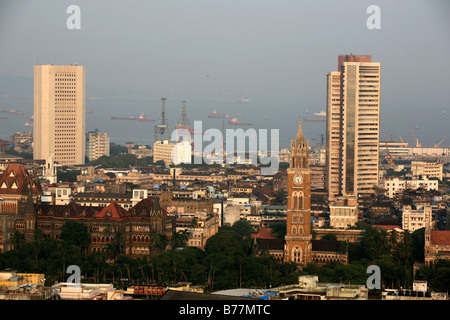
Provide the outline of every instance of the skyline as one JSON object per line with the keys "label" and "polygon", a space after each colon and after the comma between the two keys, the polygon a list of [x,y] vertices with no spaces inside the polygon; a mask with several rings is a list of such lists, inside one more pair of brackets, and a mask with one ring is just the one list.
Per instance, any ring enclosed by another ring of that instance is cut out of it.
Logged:
{"label": "skyline", "polygon": [[[341,54],[367,54],[381,63],[381,140],[384,131],[388,138],[400,135],[413,145],[411,127],[418,127],[417,133],[423,146],[431,146],[447,135],[450,79],[445,76],[450,70],[450,64],[434,62],[444,61],[450,52],[450,40],[444,35],[450,24],[444,17],[450,6],[447,2],[404,1],[390,2],[347,1],[338,7],[332,1],[274,2],[267,1],[223,2],[192,1],[188,5],[178,0],[169,3],[134,1],[125,3],[106,1],[70,3],[66,1],[23,2],[3,1],[0,7],[0,108],[30,112],[32,108],[32,71],[35,64],[64,64],[77,63],[86,66],[86,97],[99,97],[101,102],[115,106],[111,108],[101,107],[98,111],[110,110],[112,115],[121,111],[120,102],[127,102],[130,110],[140,110],[153,119],[159,120],[161,96],[168,99],[167,114],[171,127],[179,120],[181,101],[186,100],[191,122],[216,109],[220,112],[243,113],[246,121],[257,115],[271,120],[272,128],[289,128],[289,132],[280,132],[281,143],[288,143],[282,139],[294,135],[297,121],[286,124],[292,117],[296,118],[324,110],[326,105],[326,74],[337,68],[337,57]],[[81,10],[81,30],[70,30],[66,28],[67,6],[77,3]],[[366,27],[367,7],[372,4],[380,5],[381,12],[381,30],[370,30]],[[15,132],[0,128],[0,138],[6,138]],[[243,98],[249,98],[250,104],[232,104]],[[86,109],[95,109],[94,101],[87,100]],[[86,131],[95,129],[86,117]],[[267,123],[251,121],[258,127],[267,127]],[[450,140],[446,139],[441,146],[450,146]],[[18,79],[21,85],[14,85],[13,79]]]}

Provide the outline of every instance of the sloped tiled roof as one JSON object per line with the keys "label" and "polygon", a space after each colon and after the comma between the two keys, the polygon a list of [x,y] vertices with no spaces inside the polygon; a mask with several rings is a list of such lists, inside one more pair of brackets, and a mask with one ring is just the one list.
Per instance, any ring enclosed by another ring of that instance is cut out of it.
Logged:
{"label": "sloped tiled roof", "polygon": [[121,206],[114,202],[112,202],[112,203],[105,207],[93,217],[96,219],[106,219],[104,218],[111,219],[120,219],[124,218],[129,217],[129,215],[128,211],[121,207]]}
{"label": "sloped tiled roof", "polygon": [[142,200],[129,210],[129,212],[130,216],[135,217],[163,217],[167,215],[167,211],[160,207],[159,202],[158,200],[154,201],[154,200],[150,198],[147,198]]}
{"label": "sloped tiled roof", "polygon": [[71,218],[92,218],[104,208],[98,207],[81,206],[74,202],[72,202],[66,205],[60,205],[36,204],[36,210],[39,216],[45,217],[66,218],[66,217]]}
{"label": "sloped tiled roof", "polygon": [[267,248],[270,250],[284,250],[284,243],[283,239],[268,239],[258,238],[256,239],[258,247],[262,249],[263,248]]}
{"label": "sloped tiled roof", "polygon": [[273,239],[277,238],[275,236],[271,234],[272,230],[273,229],[269,228],[260,227],[257,233],[255,234],[251,234],[252,238],[269,239]]}
{"label": "sloped tiled roof", "polygon": [[3,173],[0,178],[0,194],[16,194],[20,195],[41,194],[41,187],[38,181],[37,183],[22,164],[10,164]]}
{"label": "sloped tiled roof", "polygon": [[339,248],[339,241],[335,240],[312,240],[312,250],[315,251],[337,252]]}
{"label": "sloped tiled roof", "polygon": [[141,218],[146,218],[163,217],[167,215],[167,211],[159,206],[159,201],[154,202],[152,199],[148,198],[141,201],[128,211],[115,202],[111,202],[108,206],[104,207],[96,206],[82,206],[73,201],[66,205],[56,205],[40,204],[36,205],[36,210],[39,216],[45,217],[89,219],[110,219]]}
{"label": "sloped tiled roof", "polygon": [[432,245],[450,245],[450,231],[444,230],[432,230],[431,232],[431,236],[430,241]]}

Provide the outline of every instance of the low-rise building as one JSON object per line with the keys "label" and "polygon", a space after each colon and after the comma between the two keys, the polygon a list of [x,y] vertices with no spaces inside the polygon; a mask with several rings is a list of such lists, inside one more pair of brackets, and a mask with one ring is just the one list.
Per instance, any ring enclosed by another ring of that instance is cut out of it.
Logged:
{"label": "low-rise building", "polygon": [[417,161],[411,161],[411,170],[413,175],[418,176],[425,176],[429,178],[433,177],[438,179],[442,181],[443,177],[443,169],[444,163],[440,161],[435,162]]}
{"label": "low-rise building", "polygon": [[192,149],[190,142],[185,140],[179,143],[172,143],[167,140],[161,141],[155,141],[153,148],[153,162],[164,161],[165,165],[185,163],[191,163]]}
{"label": "low-rise building", "polygon": [[176,221],[176,231],[188,230],[189,234],[189,239],[186,245],[190,247],[204,248],[208,239],[217,234],[219,225],[218,215],[204,212],[197,212],[195,213],[188,213],[178,214]]}
{"label": "low-rise building", "polygon": [[405,190],[410,189],[415,190],[419,188],[422,188],[428,191],[433,190],[438,190],[439,185],[439,181],[434,179],[430,179],[424,175],[422,178],[415,176],[410,178],[398,177],[385,177],[382,182],[383,187],[386,191],[385,190],[385,195],[390,198],[393,198],[398,195],[402,194]]}
{"label": "low-rise building", "polygon": [[272,290],[276,292],[281,299],[285,298],[299,300],[368,300],[368,289],[363,285],[356,285],[332,283],[323,283],[319,282],[318,276],[304,275],[299,277],[299,283],[297,284],[284,286],[272,289]]}
{"label": "low-rise building", "polygon": [[352,226],[355,226],[358,221],[358,203],[356,197],[337,197],[331,201],[329,206],[330,210],[330,227],[336,228],[345,229]]}
{"label": "low-rise building", "polygon": [[115,289],[112,284],[87,284],[79,283],[81,284],[69,283],[59,283],[52,286],[53,291],[54,290],[61,300],[130,300],[131,297],[124,295],[124,291]]}
{"label": "low-rise building", "polygon": [[406,205],[403,207],[402,222],[402,229],[410,231],[411,233],[417,230],[425,227],[432,224],[432,207],[428,206],[421,207],[413,211],[412,206]]}
{"label": "low-rise building", "polygon": [[433,264],[435,260],[442,259],[450,260],[450,231],[446,230],[432,230],[431,226],[427,226],[425,230],[425,265],[429,266]]}

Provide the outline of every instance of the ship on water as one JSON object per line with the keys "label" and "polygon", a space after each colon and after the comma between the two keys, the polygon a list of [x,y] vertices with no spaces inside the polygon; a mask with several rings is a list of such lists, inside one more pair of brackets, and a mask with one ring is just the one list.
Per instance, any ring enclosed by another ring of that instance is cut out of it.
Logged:
{"label": "ship on water", "polygon": [[229,118],[232,117],[228,114],[219,113],[215,110],[208,115],[209,118]]}
{"label": "ship on water", "polygon": [[239,122],[237,118],[234,118],[228,122],[230,123],[228,124],[233,125],[252,125],[252,123],[246,122]]}
{"label": "ship on water", "polygon": [[150,119],[147,119],[144,114],[142,114],[136,119],[139,121],[153,122],[157,120]]}
{"label": "ship on water", "polygon": [[11,114],[17,114],[22,115],[26,113],[22,112],[19,112],[14,109],[13,109],[8,112]]}
{"label": "ship on water", "polygon": [[111,116],[111,119],[114,120],[136,120],[136,117],[130,115],[129,117],[119,117]]}
{"label": "ship on water", "polygon": [[314,113],[314,117],[303,117],[303,121],[308,122],[326,122],[326,112],[322,110],[322,111],[318,113]]}

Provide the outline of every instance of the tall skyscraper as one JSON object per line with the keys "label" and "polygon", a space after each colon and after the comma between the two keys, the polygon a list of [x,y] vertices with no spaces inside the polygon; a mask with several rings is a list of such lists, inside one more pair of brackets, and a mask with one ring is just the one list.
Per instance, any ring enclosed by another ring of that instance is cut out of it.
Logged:
{"label": "tall skyscraper", "polygon": [[84,164],[86,151],[85,120],[85,66],[71,65],[48,65],[34,65],[34,156],[35,160],[45,159],[52,154],[54,161],[62,165]]}
{"label": "tall skyscraper", "polygon": [[311,214],[311,171],[309,165],[309,144],[305,139],[302,132],[301,121],[300,119],[297,136],[291,143],[291,155],[289,168],[287,169],[288,177],[287,214],[284,258],[286,262],[294,262],[301,266],[303,266],[312,261],[312,255]]}
{"label": "tall skyscraper", "polygon": [[331,200],[338,196],[351,197],[373,193],[374,185],[378,185],[379,156],[380,83],[380,63],[371,61],[371,56],[351,55],[338,56],[338,71],[328,72],[327,79],[327,168],[326,186]]}

